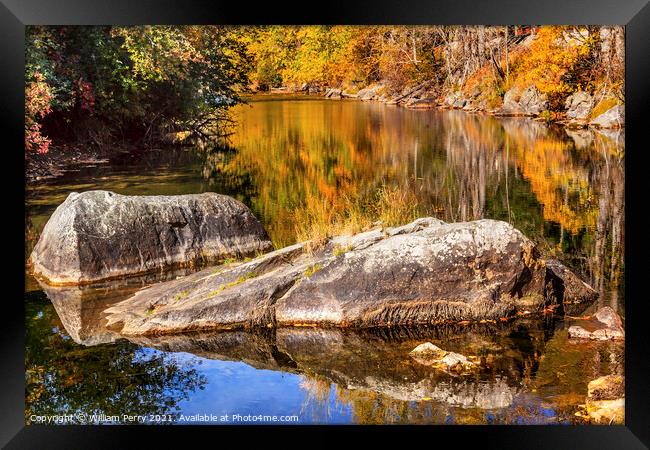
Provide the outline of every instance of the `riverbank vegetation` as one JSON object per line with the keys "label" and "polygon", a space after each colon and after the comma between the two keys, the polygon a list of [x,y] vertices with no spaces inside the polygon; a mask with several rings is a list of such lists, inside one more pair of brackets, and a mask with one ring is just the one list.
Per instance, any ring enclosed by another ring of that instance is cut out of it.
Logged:
{"label": "riverbank vegetation", "polygon": [[526,87],[532,85],[549,96],[549,111],[561,111],[567,96],[579,91],[593,93],[601,91],[623,100],[624,63],[624,30],[620,27],[580,26],[501,26],[334,26],[288,27],[272,26],[251,30],[248,36],[250,42],[247,46],[255,63],[249,75],[256,89],[266,90],[283,86],[294,89],[308,87],[319,92],[326,87],[338,87],[352,94],[374,83],[380,83],[384,94],[393,97],[412,87],[424,84],[433,95],[459,91],[469,96],[475,92],[493,108],[502,102],[505,92],[515,86]]}
{"label": "riverbank vegetation", "polygon": [[47,152],[52,141],[61,144],[87,144],[97,147],[115,146],[136,143],[142,146],[160,140],[166,132],[188,130],[201,135],[223,135],[227,108],[240,101],[239,94],[247,79],[244,73],[246,51],[237,37],[237,31],[221,27],[185,26],[114,27],[110,26],[65,26],[57,27],[29,26],[26,31],[25,106],[25,152]]}
{"label": "riverbank vegetation", "polygon": [[25,154],[46,153],[52,143],[62,146],[76,144],[91,148],[123,147],[130,143],[142,147],[188,132],[204,138],[227,135],[228,108],[241,101],[240,94],[250,91],[290,90],[321,94],[331,87],[351,96],[372,85],[379,97],[396,102],[415,93],[422,98],[462,97],[482,110],[500,107],[508,90],[533,86],[548,100],[541,117],[553,118],[563,111],[568,97],[579,91],[595,96],[592,117],[624,101],[624,31],[622,27],[576,26],[511,27],[479,26],[257,26],[237,27],[213,26],[28,26],[26,33],[25,106]]}

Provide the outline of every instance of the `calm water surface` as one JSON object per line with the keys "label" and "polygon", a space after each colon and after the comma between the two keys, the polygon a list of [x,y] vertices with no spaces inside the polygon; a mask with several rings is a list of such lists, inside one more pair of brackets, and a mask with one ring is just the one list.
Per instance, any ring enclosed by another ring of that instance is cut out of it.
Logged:
{"label": "calm water surface", "polygon": [[[623,345],[569,342],[566,331],[572,319],[520,320],[513,323],[425,329],[394,329],[354,332],[294,328],[260,335],[236,332],[125,340],[102,326],[102,310],[148,284],[179,275],[172,273],[82,289],[43,288],[28,275],[26,284],[27,362],[26,420],[33,414],[92,413],[110,415],[135,414],[170,415],[176,424],[198,414],[231,415],[296,415],[299,423],[574,423],[577,405],[584,402],[587,382],[603,374],[623,372]],[[277,247],[295,243],[294,210],[324,203],[331,209],[345,208],[346,201],[372,196],[379,186],[392,185],[412,191],[423,210],[448,222],[491,218],[509,221],[536,242],[545,256],[560,259],[600,291],[599,305],[610,304],[624,316],[624,135],[567,130],[526,119],[500,119],[454,111],[412,111],[380,104],[310,98],[262,97],[234,110],[237,124],[229,147],[168,149],[114,158],[110,163],[76,169],[55,180],[27,188],[26,257],[50,215],[70,192],[102,188],[131,195],[180,194],[214,191],[231,195],[246,203],[263,222]],[[470,377],[451,376],[411,359],[407,352],[426,340],[443,348],[484,358],[484,371]]]}

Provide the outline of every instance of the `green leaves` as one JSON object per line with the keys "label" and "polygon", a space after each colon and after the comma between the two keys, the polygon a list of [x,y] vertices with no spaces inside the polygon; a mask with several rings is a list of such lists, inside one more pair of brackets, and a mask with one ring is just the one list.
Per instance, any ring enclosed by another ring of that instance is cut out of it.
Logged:
{"label": "green leaves", "polygon": [[[92,115],[96,120],[93,126],[102,126],[109,136],[118,130],[121,136],[127,129],[131,140],[154,136],[156,130],[168,125],[187,129],[190,122],[225,109],[239,101],[238,90],[249,83],[243,69],[247,56],[243,43],[236,38],[236,30],[218,26],[144,26],[122,27],[100,26],[28,26],[27,31],[26,60],[26,83],[34,82],[34,73],[42,74],[45,89],[31,87],[34,93],[47,91],[48,96],[34,99],[34,104],[47,103],[51,109],[47,118],[30,116],[35,123],[31,137],[38,138],[41,128],[55,134],[53,138],[88,133],[86,118]],[[65,131],[56,126],[47,127],[47,122],[71,124]]]}

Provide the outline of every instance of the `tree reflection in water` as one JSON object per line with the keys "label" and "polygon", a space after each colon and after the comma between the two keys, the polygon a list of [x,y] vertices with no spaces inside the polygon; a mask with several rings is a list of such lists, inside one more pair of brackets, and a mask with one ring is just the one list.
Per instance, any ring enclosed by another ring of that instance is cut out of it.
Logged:
{"label": "tree reflection in water", "polygon": [[624,224],[624,131],[569,130],[524,118],[499,118],[456,111],[412,111],[368,102],[303,99],[287,100],[252,101],[235,112],[237,123],[231,144],[223,153],[220,148],[205,151],[204,174],[209,181],[236,195],[249,204],[264,223],[275,243],[281,247],[296,241],[295,224],[297,210],[320,211],[327,215],[350,208],[351,203],[374,195],[378,187],[389,185],[413,192],[422,211],[448,221],[464,221],[487,218],[509,221],[537,243],[547,257],[556,257],[578,271],[600,291],[602,299],[622,297]]}
{"label": "tree reflection in water", "polygon": [[26,302],[26,317],[27,337],[25,358],[26,368],[26,423],[31,423],[30,415],[53,415],[83,413],[112,415],[133,414],[143,415],[156,414],[178,415],[178,402],[189,397],[191,393],[204,387],[206,380],[197,369],[198,358],[180,362],[171,355],[143,348],[126,341],[87,347],[75,343],[64,331],[52,305],[41,295]]}
{"label": "tree reflection in water", "polygon": [[[297,101],[284,99],[277,101],[255,101],[239,109],[236,128],[229,147],[158,153],[159,161],[146,154],[142,160],[83,171],[28,190],[28,250],[52,211],[72,190],[107,189],[130,195],[176,194],[214,191],[234,196],[251,207],[278,246],[295,242],[295,212],[306,208],[325,213],[346,209],[350,203],[373,195],[378,187],[389,185],[411,192],[424,211],[449,222],[489,218],[507,220],[536,242],[546,257],[556,257],[578,272],[601,293],[599,303],[612,305],[624,315],[624,133],[587,130],[567,130],[526,119],[492,117],[456,111],[412,111],[380,104],[317,99]],[[322,423],[344,419],[359,423],[558,423],[572,418],[576,405],[583,402],[587,382],[600,374],[623,373],[623,349],[618,343],[597,348],[595,343],[568,344],[565,324],[472,334],[460,329],[433,336],[396,336],[396,330],[382,330],[386,336],[358,336],[325,331],[279,332],[272,339],[235,332],[225,336],[169,337],[156,341],[118,341],[97,322],[109,293],[97,300],[93,289],[48,289],[48,293],[61,319],[33,281],[26,295],[26,415],[95,412],[111,415],[132,411],[157,414],[176,413],[185,400],[199,400],[199,392],[209,381],[198,365],[203,358],[242,361],[253,367],[293,373],[300,378],[301,403],[294,410],[309,417],[304,421]],[[412,361],[407,352],[427,339],[452,351],[495,358],[484,378],[461,383],[445,379]],[[296,393],[287,385],[273,397],[279,402]],[[175,358],[171,350],[199,354],[199,359]],[[313,208],[325,202],[328,208]]]}

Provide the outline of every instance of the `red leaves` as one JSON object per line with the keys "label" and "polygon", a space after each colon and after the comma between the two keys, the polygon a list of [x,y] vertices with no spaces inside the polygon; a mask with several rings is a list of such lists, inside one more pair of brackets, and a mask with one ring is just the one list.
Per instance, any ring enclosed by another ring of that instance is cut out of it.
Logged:
{"label": "red leaves", "polygon": [[86,81],[81,78],[79,78],[77,82],[77,94],[80,104],[81,110],[91,111],[95,104],[95,97],[93,89],[92,83]]}
{"label": "red leaves", "polygon": [[33,73],[33,80],[27,83],[25,90],[25,147],[27,151],[36,151],[39,153],[47,153],[51,140],[41,134],[41,126],[38,120],[43,118],[51,112],[51,107],[52,95],[51,90],[44,77],[39,71]]}

